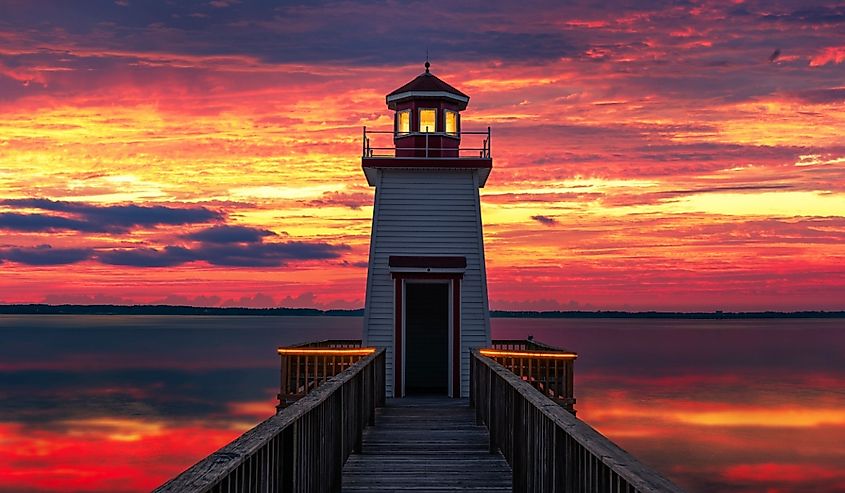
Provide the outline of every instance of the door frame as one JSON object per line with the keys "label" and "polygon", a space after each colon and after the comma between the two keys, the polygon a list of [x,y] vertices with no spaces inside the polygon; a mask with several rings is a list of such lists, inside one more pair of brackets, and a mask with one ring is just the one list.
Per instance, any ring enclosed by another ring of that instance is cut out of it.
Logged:
{"label": "door frame", "polygon": [[454,283],[450,280],[446,279],[433,279],[415,278],[414,277],[402,279],[402,294],[403,298],[402,303],[403,310],[402,317],[401,337],[402,345],[401,349],[403,365],[401,387],[404,396],[407,389],[407,346],[408,336],[407,331],[408,301],[407,297],[408,291],[408,285],[429,284],[439,285],[447,287],[446,303],[447,303],[447,331],[446,335],[447,343],[447,353],[446,357],[447,367],[447,395],[452,395],[452,370],[453,363],[452,359],[454,342],[453,337],[454,332],[453,305],[454,298],[452,292]]}
{"label": "door frame", "polygon": [[394,280],[394,360],[393,397],[405,397],[406,330],[405,325],[406,283],[441,283],[449,285],[449,318],[448,341],[449,353],[447,357],[449,366],[448,395],[452,397],[459,398],[461,394],[461,330],[460,326],[461,314],[461,281],[464,272],[391,272]]}

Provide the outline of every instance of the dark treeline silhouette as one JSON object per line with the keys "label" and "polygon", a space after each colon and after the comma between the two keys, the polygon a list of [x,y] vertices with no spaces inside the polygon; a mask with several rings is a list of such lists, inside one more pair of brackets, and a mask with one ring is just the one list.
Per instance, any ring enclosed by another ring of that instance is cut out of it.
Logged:
{"label": "dark treeline silhouette", "polygon": [[323,310],[312,308],[257,308],[235,307],[203,307],[168,305],[76,305],[16,304],[14,305],[0,305],[0,314],[63,314],[86,315],[208,315],[291,316],[363,316],[363,309],[347,310],[336,309],[328,310]]}
{"label": "dark treeline silhouette", "polygon": [[845,317],[845,311],[807,311],[785,312],[772,311],[752,312],[726,312],[722,311],[710,312],[659,312],[655,311],[639,312],[615,311],[503,311],[495,310],[490,312],[492,317],[505,318],[630,318],[653,319],[754,319],[777,318],[840,318]]}
{"label": "dark treeline silhouette", "polygon": [[[252,316],[363,316],[363,309],[336,309],[324,310],[313,308],[286,308],[204,307],[166,305],[84,305],[10,304],[0,306],[0,314],[60,314],[83,315],[209,315],[222,316],[229,315]],[[613,311],[516,311],[492,310],[490,316],[500,318],[631,318],[654,319],[754,319],[777,318],[845,318],[845,311],[807,311],[785,312],[772,311],[752,312],[659,312],[655,311],[641,312]]]}

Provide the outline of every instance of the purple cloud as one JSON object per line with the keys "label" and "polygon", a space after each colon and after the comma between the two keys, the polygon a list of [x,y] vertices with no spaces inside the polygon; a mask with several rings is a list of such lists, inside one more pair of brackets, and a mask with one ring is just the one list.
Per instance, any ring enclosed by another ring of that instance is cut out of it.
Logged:
{"label": "purple cloud", "polygon": [[89,259],[93,252],[91,249],[73,249],[53,248],[49,245],[42,245],[37,247],[27,248],[12,248],[0,250],[0,261],[5,260],[22,264],[39,266],[58,265],[63,265],[81,262]]}
{"label": "purple cloud", "polygon": [[102,206],[79,202],[56,201],[42,198],[0,200],[0,204],[13,208],[41,209],[71,215],[71,218],[46,214],[32,214],[4,213],[0,214],[0,228],[21,231],[44,231],[67,230],[86,232],[104,232],[119,233],[126,232],[135,227],[152,227],[162,225],[180,225],[212,222],[223,219],[223,213],[202,207],[178,208],[163,206],[144,206],[132,204]]}
{"label": "purple cloud", "polygon": [[70,230],[82,232],[105,232],[109,230],[101,225],[82,220],[67,218],[65,217],[40,214],[0,213],[0,229],[27,232],[48,232],[62,230]]}
{"label": "purple cloud", "polygon": [[166,267],[178,265],[193,261],[199,259],[192,251],[182,247],[168,246],[160,250],[152,248],[140,248],[125,250],[114,250],[98,254],[97,259],[102,263],[113,265],[120,265],[138,267]]}
{"label": "purple cloud", "polygon": [[241,245],[203,245],[194,251],[199,258],[213,265],[228,266],[265,266],[269,267],[282,266],[292,260],[318,260],[338,258],[342,252],[351,249],[346,245],[337,245],[319,242],[287,242],[285,243],[268,243]]}
{"label": "purple cloud", "polygon": [[212,265],[236,267],[279,267],[295,260],[318,260],[338,258],[343,251],[349,250],[350,246],[330,244],[321,242],[288,242],[284,243],[221,244],[204,244],[192,249],[176,246],[167,246],[162,249],[148,248],[140,248],[121,250],[112,250],[97,254],[96,259],[105,264],[139,267],[168,267],[195,261],[204,261]]}
{"label": "purple cloud", "polygon": [[207,243],[219,244],[240,243],[257,243],[262,241],[264,237],[277,235],[272,231],[244,226],[221,225],[215,226],[187,235],[186,238]]}

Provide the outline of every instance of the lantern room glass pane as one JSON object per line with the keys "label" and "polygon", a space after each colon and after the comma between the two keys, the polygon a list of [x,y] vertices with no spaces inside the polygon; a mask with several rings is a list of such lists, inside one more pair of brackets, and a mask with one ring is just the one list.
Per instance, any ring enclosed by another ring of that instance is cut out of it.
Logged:
{"label": "lantern room glass pane", "polygon": [[410,133],[410,110],[404,110],[397,113],[397,133]]}
{"label": "lantern room glass pane", "polygon": [[445,110],[445,132],[449,134],[457,134],[457,112],[449,110]]}
{"label": "lantern room glass pane", "polygon": [[419,111],[420,119],[419,117],[420,122],[419,129],[420,132],[436,132],[436,109],[420,109]]}

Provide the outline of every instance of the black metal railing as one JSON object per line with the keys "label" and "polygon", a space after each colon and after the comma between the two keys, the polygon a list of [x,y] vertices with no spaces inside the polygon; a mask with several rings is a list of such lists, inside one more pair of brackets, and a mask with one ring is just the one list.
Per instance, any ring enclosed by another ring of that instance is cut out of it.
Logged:
{"label": "black metal railing", "polygon": [[[369,130],[363,126],[362,157],[369,158],[388,157],[393,158],[404,151],[420,155],[418,157],[425,158],[454,153],[455,158],[491,159],[492,155],[491,146],[491,128],[487,127],[487,131],[463,131],[455,133],[435,132],[419,132],[401,133],[393,131],[379,131]],[[417,136],[424,139],[424,145],[420,147],[399,147],[391,145],[374,146],[371,142],[371,135],[391,135],[394,139],[409,136]],[[446,137],[460,140],[464,136],[483,136],[479,145],[462,147],[429,146],[429,137]]]}

